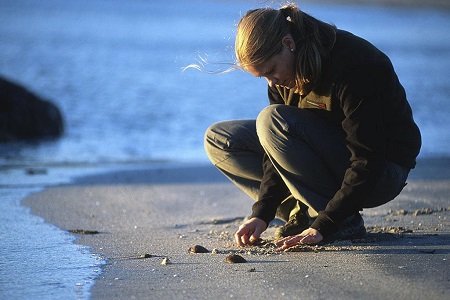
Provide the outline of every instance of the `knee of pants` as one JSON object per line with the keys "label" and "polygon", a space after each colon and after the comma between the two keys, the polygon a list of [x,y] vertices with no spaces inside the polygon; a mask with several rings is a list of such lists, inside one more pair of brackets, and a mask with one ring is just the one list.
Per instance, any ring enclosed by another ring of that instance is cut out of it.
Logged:
{"label": "knee of pants", "polygon": [[222,161],[228,157],[230,153],[236,151],[236,148],[239,148],[239,143],[235,142],[236,137],[233,136],[234,133],[233,128],[233,121],[223,121],[221,122],[215,123],[208,127],[205,133],[204,138],[204,147],[207,155],[211,161],[215,164],[218,162]]}
{"label": "knee of pants", "polygon": [[220,137],[220,133],[221,131],[219,123],[215,123],[215,124],[210,125],[205,132],[204,137],[204,146],[206,153],[210,159],[216,155],[219,149],[222,150],[226,145],[226,139]]}
{"label": "knee of pants", "polygon": [[264,108],[259,114],[256,121],[256,127],[259,140],[262,145],[265,146],[272,144],[274,138],[281,138],[282,134],[273,134],[276,133],[280,133],[280,129],[282,130],[285,128],[282,124],[282,118],[277,109],[285,105],[281,105],[275,104],[277,105],[271,105]]}

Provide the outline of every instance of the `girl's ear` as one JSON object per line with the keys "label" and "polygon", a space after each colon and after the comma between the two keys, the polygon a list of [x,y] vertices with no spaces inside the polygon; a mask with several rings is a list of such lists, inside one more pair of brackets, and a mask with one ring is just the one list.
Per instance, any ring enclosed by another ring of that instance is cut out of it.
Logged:
{"label": "girl's ear", "polygon": [[295,43],[291,34],[286,34],[282,39],[282,45],[288,48],[291,52],[295,52],[296,48],[296,47]]}

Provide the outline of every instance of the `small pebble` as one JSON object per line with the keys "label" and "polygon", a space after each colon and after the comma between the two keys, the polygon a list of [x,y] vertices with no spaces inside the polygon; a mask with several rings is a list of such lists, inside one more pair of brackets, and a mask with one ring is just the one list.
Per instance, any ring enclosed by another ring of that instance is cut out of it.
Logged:
{"label": "small pebble", "polygon": [[191,246],[188,250],[188,253],[209,253],[209,250],[204,247],[200,245],[193,245],[195,246]]}
{"label": "small pebble", "polygon": [[235,254],[231,254],[226,257],[226,262],[229,263],[246,263],[247,261],[242,256]]}

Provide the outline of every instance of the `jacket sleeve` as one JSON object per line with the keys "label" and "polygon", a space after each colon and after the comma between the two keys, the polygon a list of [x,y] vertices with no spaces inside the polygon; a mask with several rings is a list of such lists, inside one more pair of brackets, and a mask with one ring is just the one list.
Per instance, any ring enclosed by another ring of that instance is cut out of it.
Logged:
{"label": "jacket sleeve", "polygon": [[268,224],[274,219],[277,209],[280,205],[284,199],[288,197],[290,193],[287,187],[274,167],[267,155],[265,153],[263,160],[263,170],[264,172],[260,188],[259,199],[253,204],[251,217],[256,217],[261,219]]}
{"label": "jacket sleeve", "polygon": [[[263,161],[263,177],[261,183],[258,201],[255,202],[252,208],[252,213],[251,217],[256,217],[262,219],[268,224],[275,218],[276,211],[281,202],[289,196],[290,192],[279,174],[274,167],[267,154],[264,154]],[[284,102],[281,96],[275,88],[268,87],[268,95],[270,104],[283,104]]]}
{"label": "jacket sleeve", "polygon": [[325,210],[320,212],[311,227],[319,230],[324,238],[336,232],[344,219],[362,209],[360,201],[372,191],[383,169],[385,158],[385,132],[383,118],[383,109],[394,96],[393,92],[399,83],[394,81],[393,70],[389,62],[384,63],[361,66],[343,74],[340,82],[335,85],[335,91],[345,116],[342,124],[347,136],[347,146],[351,155],[349,167],[346,171],[340,188],[329,202]]}

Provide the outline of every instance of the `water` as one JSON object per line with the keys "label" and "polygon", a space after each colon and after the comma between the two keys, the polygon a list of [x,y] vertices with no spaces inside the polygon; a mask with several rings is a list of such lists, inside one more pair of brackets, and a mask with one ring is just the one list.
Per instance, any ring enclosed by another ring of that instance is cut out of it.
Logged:
{"label": "water", "polygon": [[22,190],[2,188],[0,192],[0,238],[1,242],[0,279],[0,298],[5,299],[85,299],[89,294],[89,290],[97,273],[99,273],[102,262],[97,256],[90,254],[87,248],[73,244],[74,237],[46,223],[42,219],[35,216],[31,216],[26,208],[20,205],[19,197],[24,197],[28,194],[40,190],[36,188],[31,188]]}
{"label": "water", "polygon": [[[60,0],[26,1],[2,0],[0,16],[0,74],[23,84],[44,97],[52,100],[63,110],[68,130],[62,140],[26,147],[19,145],[0,150],[5,153],[0,160],[7,164],[39,163],[130,162],[158,159],[206,160],[202,143],[204,128],[216,121],[235,118],[254,118],[267,102],[264,78],[259,80],[241,71],[215,76],[193,70],[181,72],[181,68],[197,60],[199,55],[207,56],[210,61],[233,62],[234,26],[243,11],[260,4],[250,1],[90,1],[85,0],[64,2]],[[367,38],[390,56],[406,89],[418,123],[423,133],[424,141],[421,156],[447,155],[450,148],[450,131],[446,129],[450,107],[442,104],[450,94],[448,79],[450,74],[450,13],[420,9],[404,10],[389,8],[318,5],[304,5],[306,10],[316,16]]]}
{"label": "water", "polygon": [[[111,164],[131,164],[160,160],[207,162],[202,143],[204,131],[209,124],[223,119],[254,118],[267,103],[266,82],[240,71],[219,75],[212,75],[194,70],[180,71],[183,67],[197,61],[200,54],[211,62],[233,62],[234,26],[246,10],[273,3],[257,1],[156,1],[82,0],[74,1],[52,0],[1,0],[0,7],[0,75],[15,81],[57,104],[65,115],[66,133],[62,139],[35,144],[14,144],[0,147],[0,203],[1,207],[0,298],[32,298],[37,294],[42,299],[65,298],[89,298],[89,287],[98,273],[100,263],[88,250],[72,244],[72,238],[58,229],[48,225],[20,205],[20,200],[46,186],[69,181],[78,166],[96,167]],[[332,22],[369,40],[389,55],[407,92],[417,122],[422,131],[423,139],[422,157],[449,156],[450,152],[449,107],[446,103],[450,93],[450,32],[450,12],[430,9],[403,9],[368,6],[303,4],[304,10],[326,21]],[[61,174],[41,181],[36,177],[25,176],[24,167],[60,168]],[[48,267],[49,257],[57,257],[61,253],[71,253],[64,262],[56,261]],[[33,248],[33,263],[27,263],[23,258],[27,254],[22,245]],[[209,68],[227,68],[228,65],[210,63]]]}

